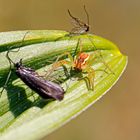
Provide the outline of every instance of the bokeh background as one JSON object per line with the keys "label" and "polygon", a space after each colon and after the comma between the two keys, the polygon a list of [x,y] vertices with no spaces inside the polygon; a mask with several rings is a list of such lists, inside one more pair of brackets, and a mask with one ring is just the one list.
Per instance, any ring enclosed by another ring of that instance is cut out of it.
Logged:
{"label": "bokeh background", "polygon": [[40,29],[49,29],[70,30],[71,28],[70,19],[67,12],[69,8],[74,15],[84,20],[85,19],[85,14],[83,10],[83,5],[85,4],[89,13],[90,17],[91,32],[106,38],[112,41],[118,45],[122,53],[123,53],[129,56],[129,62],[127,68],[125,72],[114,87],[102,98],[96,103],[91,107],[75,119],[43,139],[44,140],[112,140],[140,140],[140,73],[140,38],[140,0],[68,0],[70,1],[64,0],[0,0],[0,32],[5,31],[15,30]]}

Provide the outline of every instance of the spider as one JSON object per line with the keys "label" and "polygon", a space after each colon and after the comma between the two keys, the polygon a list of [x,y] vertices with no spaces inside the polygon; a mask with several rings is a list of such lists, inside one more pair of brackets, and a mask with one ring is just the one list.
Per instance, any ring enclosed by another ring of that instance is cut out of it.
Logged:
{"label": "spider", "polygon": [[[94,61],[95,57],[94,58],[94,54],[89,54],[85,52],[82,52],[82,47],[80,44],[80,50],[78,54],[73,56],[68,52],[66,52],[58,57],[56,61],[56,62],[53,63],[51,71],[52,71],[62,66],[63,68],[65,67],[66,69],[68,65],[70,67],[70,71],[69,74],[71,78],[74,75],[78,75],[78,79],[84,79],[86,82],[88,90],[94,90],[94,85],[95,71],[92,67],[92,65]],[[68,57],[68,60],[58,60],[62,57],[63,57],[66,56]],[[78,44],[79,46],[80,39],[78,40]]]}

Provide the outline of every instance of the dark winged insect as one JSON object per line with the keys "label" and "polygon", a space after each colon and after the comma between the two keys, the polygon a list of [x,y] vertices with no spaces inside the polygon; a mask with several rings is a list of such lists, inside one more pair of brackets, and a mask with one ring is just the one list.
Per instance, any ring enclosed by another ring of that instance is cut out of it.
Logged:
{"label": "dark winged insect", "polygon": [[11,74],[12,63],[13,64],[15,68],[15,72],[18,77],[30,88],[41,96],[42,98],[47,99],[52,99],[50,98],[55,99],[61,101],[64,97],[64,92],[63,88],[59,85],[55,83],[45,79],[32,69],[28,67],[23,66],[22,63],[22,59],[20,59],[20,61],[16,63],[12,61],[10,57],[9,56],[10,51],[7,51],[7,52],[6,56],[9,61],[10,65],[10,69],[7,79],[3,88],[1,92],[1,95],[3,91],[7,84]]}

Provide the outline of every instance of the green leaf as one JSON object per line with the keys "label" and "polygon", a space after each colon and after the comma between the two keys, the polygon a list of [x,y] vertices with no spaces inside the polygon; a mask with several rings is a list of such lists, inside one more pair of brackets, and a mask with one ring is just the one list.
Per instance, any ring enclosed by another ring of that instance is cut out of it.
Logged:
{"label": "green leaf", "polygon": [[[29,31],[25,38],[24,42],[20,43],[26,31],[5,32],[0,34],[0,82],[1,90],[3,86],[7,76],[9,68],[9,63],[6,57],[6,53],[8,49],[17,50],[16,48],[20,47],[19,52],[10,52],[10,58],[15,62],[19,61],[22,57],[24,65],[32,68],[36,70],[42,74],[46,70],[51,67],[50,63],[53,63],[56,57],[63,53],[68,51],[72,53],[75,51],[78,38],[81,38],[82,43],[81,43],[83,51],[91,53],[95,53],[96,58],[93,62],[93,67],[96,71],[95,76],[95,87],[94,91],[88,90],[86,84],[85,80],[70,80],[62,82],[61,86],[66,87],[66,82],[70,84],[67,86],[64,100],[60,101],[44,100],[40,98],[37,93],[33,94],[31,90],[16,76],[13,71],[9,83],[6,90],[5,89],[0,99],[0,128],[1,140],[10,140],[8,139],[17,140],[31,140],[40,139],[66,123],[78,115],[94,103],[104,95],[116,82],[120,76],[123,72],[127,64],[127,57],[121,54],[118,48],[111,42],[105,39],[98,36],[89,34],[69,37],[68,32],[62,31],[40,30],[38,31]],[[107,68],[103,62],[104,61],[115,74],[108,74],[110,71],[107,73],[98,70]],[[91,41],[95,43],[96,49],[91,42]],[[102,58],[100,57],[102,54]]]}

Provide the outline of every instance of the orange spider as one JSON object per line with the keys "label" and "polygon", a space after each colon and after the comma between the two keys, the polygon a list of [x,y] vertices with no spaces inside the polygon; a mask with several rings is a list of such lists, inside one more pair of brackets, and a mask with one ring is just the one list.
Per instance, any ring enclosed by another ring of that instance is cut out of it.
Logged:
{"label": "orange spider", "polygon": [[[73,57],[69,52],[66,52],[58,57],[56,61],[52,66],[53,71],[54,70],[62,66],[69,66],[71,68],[70,71],[70,76],[73,76],[73,74],[71,73],[82,74],[82,78],[84,78],[87,82],[87,86],[89,90],[94,90],[94,82],[95,72],[93,68],[92,69],[92,65],[94,61],[94,55],[92,54],[88,54],[84,52],[81,52],[81,50],[78,54]],[[59,58],[63,57],[63,56],[67,55],[69,59],[67,60],[60,60],[59,62]],[[87,76],[83,76],[83,74],[87,74]]]}

